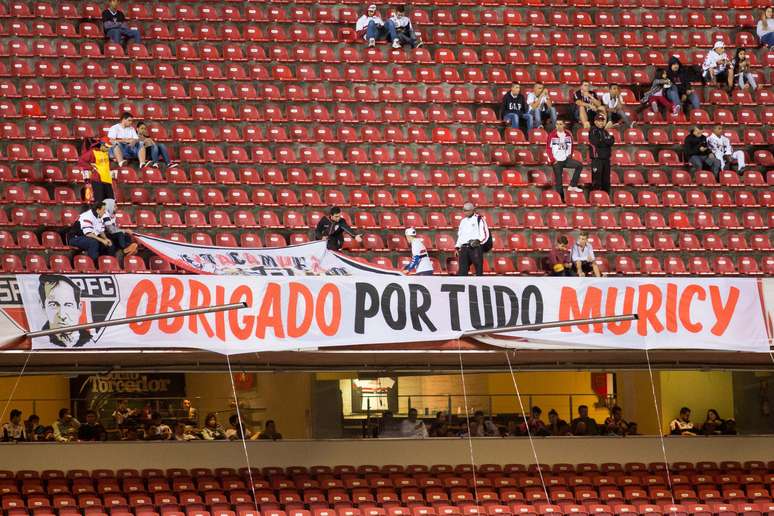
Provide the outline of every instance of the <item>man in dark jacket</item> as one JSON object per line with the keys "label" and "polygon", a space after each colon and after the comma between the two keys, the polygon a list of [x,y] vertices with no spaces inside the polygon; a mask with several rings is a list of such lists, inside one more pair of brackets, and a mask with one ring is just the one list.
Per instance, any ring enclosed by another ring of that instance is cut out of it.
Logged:
{"label": "man in dark jacket", "polygon": [[698,97],[690,83],[701,81],[701,75],[694,67],[684,66],[676,56],[672,56],[668,63],[667,76],[673,85],[666,92],[667,97],[673,104],[682,106],[686,105],[690,109],[699,109],[700,105]]}
{"label": "man in dark jacket", "polygon": [[532,129],[533,123],[533,118],[527,114],[529,110],[524,95],[520,92],[521,88],[519,84],[513,83],[510,90],[503,97],[501,112],[501,119],[517,130],[520,126],[520,121],[523,120],[526,126],[526,132],[528,137]]}
{"label": "man in dark jacket", "polygon": [[327,249],[334,251],[339,251],[342,247],[344,243],[344,233],[348,234],[358,242],[362,242],[362,236],[355,233],[343,218],[340,207],[332,207],[329,211],[329,215],[320,219],[315,230],[315,238],[318,240],[327,240]]}
{"label": "man in dark jacket", "polygon": [[706,137],[701,132],[698,126],[694,126],[691,130],[690,134],[686,137],[684,144],[684,157],[687,164],[695,171],[706,169],[711,170],[718,178],[721,167],[721,163],[712,154],[709,148]]}
{"label": "man in dark jacket", "polygon": [[592,169],[592,190],[602,190],[611,195],[610,181],[611,171],[610,159],[611,157],[611,150],[615,142],[614,136],[608,131],[612,126],[612,121],[608,121],[605,115],[600,113],[594,118],[594,125],[589,133],[591,165]]}
{"label": "man in dark jacket", "polygon": [[108,8],[103,11],[102,15],[103,29],[106,37],[115,43],[122,44],[129,41],[140,44],[141,40],[139,31],[135,29],[130,29],[126,22],[126,18],[123,12],[118,9],[118,0],[109,0]]}

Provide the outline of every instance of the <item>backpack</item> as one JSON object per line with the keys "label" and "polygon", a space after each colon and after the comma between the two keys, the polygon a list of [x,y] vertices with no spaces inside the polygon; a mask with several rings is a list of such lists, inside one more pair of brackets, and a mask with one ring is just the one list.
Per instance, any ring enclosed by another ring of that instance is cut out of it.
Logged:
{"label": "backpack", "polygon": [[[493,236],[491,232],[492,231],[489,231],[489,235],[487,240],[481,243],[481,245],[483,253],[486,253],[491,251],[493,246]],[[478,215],[478,223],[480,224],[483,219],[482,215]]]}

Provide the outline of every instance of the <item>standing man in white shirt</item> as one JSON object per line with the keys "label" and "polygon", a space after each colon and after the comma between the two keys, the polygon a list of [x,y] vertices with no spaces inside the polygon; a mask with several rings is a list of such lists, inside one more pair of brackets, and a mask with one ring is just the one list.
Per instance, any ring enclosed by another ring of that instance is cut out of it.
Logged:
{"label": "standing man in white shirt", "polygon": [[417,37],[410,19],[405,14],[405,8],[402,4],[395,8],[395,11],[388,21],[392,23],[395,29],[396,37],[392,42],[392,47],[396,49],[402,48],[402,46],[406,44],[410,45],[412,49],[422,46],[423,42]]}
{"label": "standing man in white shirt", "polygon": [[128,112],[123,112],[119,122],[109,128],[108,133],[110,144],[109,156],[115,160],[119,167],[124,166],[128,159],[137,158],[141,169],[146,163],[145,157],[146,153],[145,146],[141,144],[138,134],[133,124],[133,116]]}
{"label": "standing man in white shirt", "polygon": [[578,239],[572,248],[571,255],[571,259],[575,266],[577,274],[580,277],[593,273],[594,277],[601,277],[601,274],[595,261],[595,257],[593,249],[591,245],[588,241],[588,234],[585,230],[578,233]]}
{"label": "standing man in white shirt", "polygon": [[405,438],[410,438],[421,439],[430,437],[428,431],[423,421],[419,421],[417,417],[418,413],[416,409],[413,408],[409,410],[408,418],[401,423],[401,436]]}
{"label": "standing man in white shirt", "polygon": [[415,228],[409,228],[405,230],[405,237],[411,248],[412,260],[404,268],[405,272],[410,272],[414,271],[416,275],[433,275],[434,270],[425,245],[422,238],[417,236],[417,232]]}
{"label": "standing man in white shirt", "polygon": [[559,120],[555,123],[556,127],[548,136],[546,143],[546,153],[548,157],[554,173],[554,186],[564,203],[563,174],[563,169],[573,169],[573,174],[567,191],[580,192],[584,191],[578,185],[583,165],[582,163],[572,158],[573,142],[571,133],[565,129],[565,121]]}
{"label": "standing man in white shirt", "polygon": [[711,152],[720,163],[722,171],[728,169],[725,165],[731,166],[736,165],[737,172],[742,172],[746,165],[744,152],[740,150],[734,151],[732,146],[728,137],[723,134],[723,126],[718,124],[713,127],[713,132],[707,138],[707,143]]}
{"label": "standing man in white shirt", "polygon": [[483,247],[489,240],[490,236],[488,226],[485,219],[476,212],[476,208],[472,203],[468,202],[464,204],[463,209],[465,216],[460,222],[458,233],[458,237],[455,245],[459,259],[459,265],[458,276],[468,276],[471,264],[475,269],[475,275],[479,276],[483,276]]}
{"label": "standing man in white shirt", "polygon": [[368,43],[368,47],[375,47],[376,40],[388,40],[394,43],[397,39],[397,34],[393,22],[389,18],[385,23],[377,12],[377,8],[375,4],[370,4],[367,9],[367,13],[361,16],[356,23],[356,32],[358,37],[365,39]]}

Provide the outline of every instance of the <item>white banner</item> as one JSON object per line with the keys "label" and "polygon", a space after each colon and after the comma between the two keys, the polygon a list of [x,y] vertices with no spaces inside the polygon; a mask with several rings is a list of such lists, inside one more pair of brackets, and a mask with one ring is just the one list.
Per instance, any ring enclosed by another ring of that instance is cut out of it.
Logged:
{"label": "white banner", "polygon": [[151,236],[135,233],[135,237],[140,243],[165,260],[183,270],[199,274],[268,276],[355,276],[373,274],[402,275],[399,271],[385,269],[353,259],[347,256],[327,249],[325,241],[318,241],[292,246],[276,248],[217,247],[180,243]]}
{"label": "white banner", "polygon": [[591,278],[437,277],[336,277],[264,278],[237,276],[89,275],[18,275],[17,279],[30,328],[34,330],[246,301],[248,309],[143,322],[32,340],[33,349],[197,348],[226,354],[267,351],[310,349],[335,346],[456,340],[472,329],[637,313],[640,320],[496,335],[484,340],[508,347],[583,348],[634,349],[701,349],[768,352],[769,344],[764,305],[763,280],[744,278]]}

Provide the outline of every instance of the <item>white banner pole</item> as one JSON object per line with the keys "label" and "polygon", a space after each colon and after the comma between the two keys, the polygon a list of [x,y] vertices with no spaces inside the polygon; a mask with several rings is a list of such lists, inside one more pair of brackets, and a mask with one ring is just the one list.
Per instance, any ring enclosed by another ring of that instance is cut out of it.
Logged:
{"label": "white banner pole", "polygon": [[596,324],[636,320],[639,318],[637,314],[625,314],[627,315],[601,317],[560,321],[501,327],[472,330],[463,332],[463,336],[469,336],[486,335],[494,333],[522,331],[536,331],[549,328],[572,326],[590,324]]}

